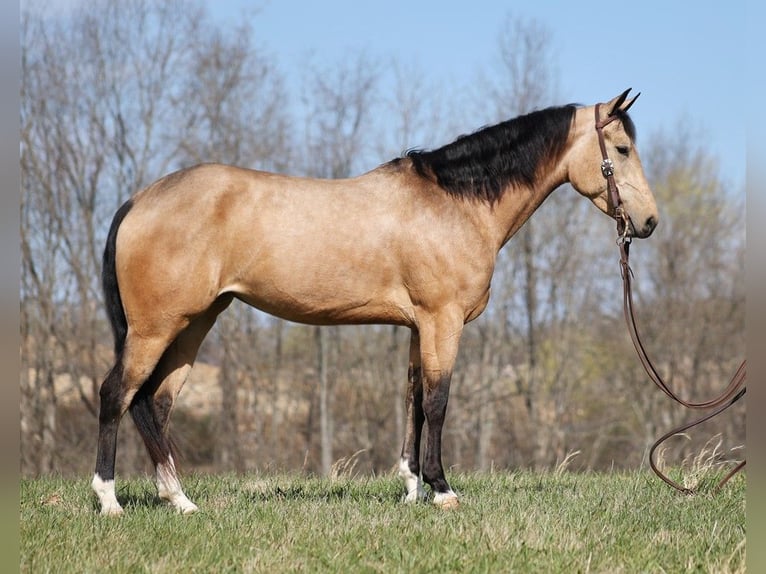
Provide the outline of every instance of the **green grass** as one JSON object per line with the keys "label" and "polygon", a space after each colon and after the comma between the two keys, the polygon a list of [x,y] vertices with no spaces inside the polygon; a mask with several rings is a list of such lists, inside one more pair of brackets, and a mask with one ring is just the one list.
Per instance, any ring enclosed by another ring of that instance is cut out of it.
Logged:
{"label": "green grass", "polygon": [[693,497],[676,493],[644,471],[632,473],[593,474],[524,472],[450,475],[452,487],[461,495],[461,508],[446,512],[426,503],[401,504],[402,486],[396,477],[322,479],[297,476],[188,476],[183,479],[186,492],[202,511],[190,516],[177,515],[155,497],[153,483],[147,479],[118,480],[118,497],[126,512],[119,518],[100,517],[87,479],[46,478],[21,481],[20,526],[21,572],[400,572],[626,572],[745,572],[745,478],[740,474],[717,495],[709,487]]}

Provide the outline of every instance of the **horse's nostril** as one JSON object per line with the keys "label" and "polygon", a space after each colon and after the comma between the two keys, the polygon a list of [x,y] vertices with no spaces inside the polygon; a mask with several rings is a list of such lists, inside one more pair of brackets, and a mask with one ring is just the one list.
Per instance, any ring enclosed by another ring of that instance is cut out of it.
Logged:
{"label": "horse's nostril", "polygon": [[644,226],[644,230],[647,235],[651,233],[655,228],[657,224],[657,218],[653,216],[650,216],[646,221]]}

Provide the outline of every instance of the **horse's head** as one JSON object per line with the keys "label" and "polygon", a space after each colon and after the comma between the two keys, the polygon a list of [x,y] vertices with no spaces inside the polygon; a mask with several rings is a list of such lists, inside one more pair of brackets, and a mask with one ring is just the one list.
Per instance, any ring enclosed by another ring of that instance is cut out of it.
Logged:
{"label": "horse's head", "polygon": [[[614,193],[610,193],[607,175],[611,173],[622,203],[623,214],[629,218],[626,232],[628,236],[643,238],[650,236],[658,221],[658,212],[655,200],[644,174],[635,142],[635,127],[626,112],[639,96],[627,100],[629,89],[607,103],[578,109],[574,121],[573,138],[568,165],[569,179],[574,188],[583,195],[591,199],[600,210],[613,217],[617,217]],[[602,165],[605,156],[609,161]]]}

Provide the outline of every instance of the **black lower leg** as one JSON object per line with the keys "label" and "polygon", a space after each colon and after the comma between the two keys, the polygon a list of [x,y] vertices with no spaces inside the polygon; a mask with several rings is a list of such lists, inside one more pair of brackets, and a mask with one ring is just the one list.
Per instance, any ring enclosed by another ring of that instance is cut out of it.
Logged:
{"label": "black lower leg", "polygon": [[408,462],[409,469],[413,475],[418,476],[420,471],[420,453],[422,429],[425,418],[423,407],[422,371],[420,367],[410,366],[408,374],[407,409],[407,428],[401,456]]}
{"label": "black lower leg", "polygon": [[95,472],[103,481],[114,480],[117,440],[117,434],[121,417],[123,413],[122,404],[123,399],[122,380],[123,371],[120,359],[110,371],[101,386],[100,394],[99,430]]}
{"label": "black lower leg", "polygon": [[423,467],[423,479],[432,489],[434,493],[445,493],[451,490],[444,473],[441,457],[441,442],[443,425],[445,418],[449,392],[450,379],[449,374],[441,377],[438,383],[426,391],[424,405],[425,416],[428,423],[427,441]]}

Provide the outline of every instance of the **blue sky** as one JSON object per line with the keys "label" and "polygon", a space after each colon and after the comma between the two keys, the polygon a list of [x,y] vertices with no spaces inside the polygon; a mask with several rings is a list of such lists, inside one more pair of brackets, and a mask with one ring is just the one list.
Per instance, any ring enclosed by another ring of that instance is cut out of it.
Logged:
{"label": "blue sky", "polygon": [[[374,58],[414,62],[437,85],[443,85],[447,98],[453,86],[466,86],[477,77],[477,69],[491,70],[496,55],[501,24],[508,16],[537,20],[550,31],[553,63],[558,73],[559,102],[589,104],[608,99],[630,86],[643,94],[631,112],[639,129],[639,142],[660,129],[671,129],[683,118],[704,138],[705,147],[721,159],[721,175],[738,193],[744,184],[747,116],[743,111],[743,94],[752,70],[748,69],[746,30],[756,4],[737,0],[727,2],[654,0],[638,2],[548,1],[527,2],[428,0],[389,0],[385,2],[363,2],[359,0],[264,0],[258,3],[246,0],[212,0],[207,6],[215,18],[236,23],[240,18],[252,18],[259,43],[278,59],[282,71],[294,81],[305,68],[302,63],[308,54],[319,64],[332,66],[351,53],[362,51]],[[447,142],[417,142],[426,146]]]}
{"label": "blue sky", "polygon": [[[631,113],[638,127],[639,144],[661,129],[671,130],[683,119],[721,163],[721,175],[735,193],[743,191],[745,176],[746,134],[754,116],[746,104],[761,104],[761,96],[755,89],[764,77],[762,59],[752,53],[762,34],[766,4],[758,0],[701,1],[651,0],[632,2],[582,0],[572,1],[539,0],[520,2],[492,0],[388,0],[384,2],[353,0],[204,0],[210,13],[219,21],[236,24],[244,18],[251,19],[257,37],[256,44],[274,56],[293,87],[299,87],[307,56],[324,67],[336,65],[350,54],[361,51],[377,61],[412,62],[435,86],[443,86],[442,100],[476,80],[480,69],[490,72],[497,54],[500,25],[510,16],[539,22],[550,32],[552,63],[557,73],[559,99],[551,104],[575,102],[585,104],[606,100],[629,86],[643,94]],[[42,0],[53,6],[64,7],[80,0]],[[412,145],[428,147],[447,142],[413,142]],[[485,121],[479,118],[465,129],[479,128]]]}

